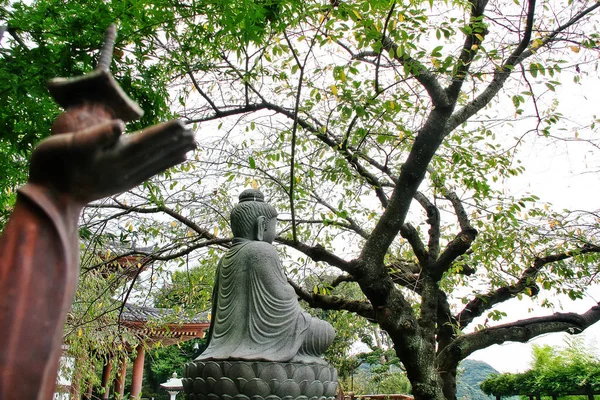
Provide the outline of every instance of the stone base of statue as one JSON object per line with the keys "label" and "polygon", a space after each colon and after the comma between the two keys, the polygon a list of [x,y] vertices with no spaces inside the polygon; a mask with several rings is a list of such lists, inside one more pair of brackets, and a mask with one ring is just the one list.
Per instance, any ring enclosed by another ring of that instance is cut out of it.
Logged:
{"label": "stone base of statue", "polygon": [[183,385],[187,400],[317,400],[329,400],[335,397],[338,385],[337,378],[337,371],[329,365],[317,364],[285,363],[262,361],[252,361],[231,360],[227,361],[194,361],[185,365]]}

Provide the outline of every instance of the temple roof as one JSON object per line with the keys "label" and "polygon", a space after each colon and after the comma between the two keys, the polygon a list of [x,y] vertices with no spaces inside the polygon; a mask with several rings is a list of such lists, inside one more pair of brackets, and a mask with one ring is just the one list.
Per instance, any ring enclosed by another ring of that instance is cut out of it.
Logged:
{"label": "temple roof", "polygon": [[160,341],[164,345],[170,345],[196,338],[202,338],[210,326],[209,313],[205,312],[197,314],[191,317],[183,313],[176,313],[174,310],[170,309],[136,306],[131,304],[125,304],[120,320],[121,324],[138,333],[146,336],[146,342]]}
{"label": "temple roof", "polygon": [[[130,304],[125,304],[121,318],[122,321],[133,322],[146,322],[150,321],[155,322],[159,322],[162,320],[171,320],[177,316],[176,312],[172,309],[137,306]],[[198,324],[209,323],[209,312],[202,312],[190,317],[182,313],[178,316],[177,320],[181,322],[183,325],[188,324]]]}

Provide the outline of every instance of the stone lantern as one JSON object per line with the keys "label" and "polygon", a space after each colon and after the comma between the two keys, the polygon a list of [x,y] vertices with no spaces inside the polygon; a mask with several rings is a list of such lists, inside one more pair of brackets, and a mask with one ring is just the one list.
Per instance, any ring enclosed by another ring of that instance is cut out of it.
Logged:
{"label": "stone lantern", "polygon": [[182,379],[178,378],[177,379],[177,374],[175,371],[172,376],[169,380],[164,383],[160,384],[161,387],[167,391],[170,395],[170,400],[175,400],[178,393],[183,390]]}

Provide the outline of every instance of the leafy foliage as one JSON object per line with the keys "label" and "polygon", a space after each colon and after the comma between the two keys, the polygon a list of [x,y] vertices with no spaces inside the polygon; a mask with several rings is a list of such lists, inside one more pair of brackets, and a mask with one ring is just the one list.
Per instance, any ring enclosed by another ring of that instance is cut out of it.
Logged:
{"label": "leafy foliage", "polygon": [[173,372],[177,373],[177,377],[183,377],[183,366],[192,360],[200,354],[206,348],[206,339],[195,339],[176,345],[155,348],[148,352],[144,362],[144,385],[142,389],[142,394],[144,397],[169,398],[166,392],[159,385],[165,382],[172,377]]}
{"label": "leafy foliage", "polygon": [[375,375],[368,386],[365,392],[369,394],[410,394],[411,390],[411,385],[405,373],[401,372],[390,372],[388,373]]}
{"label": "leafy foliage", "polygon": [[355,357],[359,362],[360,368],[356,368],[352,372],[351,386],[347,385],[347,380],[341,384],[346,383],[346,387],[351,387],[356,394],[407,394],[411,393],[411,384],[402,368],[399,358],[395,354],[392,343],[389,337],[385,332],[373,327],[372,332],[368,335],[363,335],[362,342],[368,346],[371,351],[357,354]]}
{"label": "leafy foliage", "polygon": [[0,5],[0,23],[8,21],[8,31],[2,38],[2,62],[0,68],[0,92],[3,96],[3,103],[0,109],[0,170],[5,178],[0,183],[0,225],[3,225],[15,199],[14,192],[27,179],[28,161],[34,145],[49,134],[52,122],[58,114],[59,108],[50,96],[46,88],[46,82],[52,78],[77,76],[91,71],[96,65],[105,30],[111,23],[122,21],[114,57],[115,76],[125,91],[140,104],[146,113],[140,122],[130,124],[130,130],[152,124],[170,115],[170,109],[165,101],[168,97],[165,65],[149,62],[152,43],[148,39],[169,16],[163,12],[151,12],[145,7],[132,7],[132,2],[74,1],[66,3],[59,1],[35,1],[31,2],[15,2],[10,6]]}
{"label": "leafy foliage", "polygon": [[[115,261],[106,263],[107,254],[97,254],[91,241],[86,246],[82,244],[82,275],[65,326],[64,341],[69,347],[69,354],[75,361],[73,383],[83,388],[89,385],[99,385],[101,381],[101,372],[104,365],[110,361],[115,365],[129,358],[129,350],[145,339],[145,335],[125,328],[119,323],[123,305],[122,299],[133,272],[138,266]],[[112,368],[113,375],[117,373],[118,368]]]}
{"label": "leafy foliage", "polygon": [[186,271],[182,270],[173,271],[171,283],[156,291],[154,299],[156,307],[163,308],[175,308],[196,314],[202,311],[210,311],[211,298],[214,276],[214,266],[201,265]]}
{"label": "leafy foliage", "polygon": [[589,348],[585,348],[582,341],[569,341],[565,348],[558,350],[547,345],[533,347],[533,355],[534,359],[530,370],[520,374],[501,374],[490,377],[481,384],[481,388],[486,394],[503,395],[531,395],[535,394],[552,395],[569,395],[593,393],[600,391],[600,361]]}
{"label": "leafy foliage", "polygon": [[399,362],[398,358],[394,356],[393,351],[385,352],[376,350],[369,353],[364,353],[358,354],[355,358],[357,362],[350,379],[342,379],[341,383],[344,393],[352,392],[356,395],[389,394],[411,394],[411,385],[405,373],[399,366]]}

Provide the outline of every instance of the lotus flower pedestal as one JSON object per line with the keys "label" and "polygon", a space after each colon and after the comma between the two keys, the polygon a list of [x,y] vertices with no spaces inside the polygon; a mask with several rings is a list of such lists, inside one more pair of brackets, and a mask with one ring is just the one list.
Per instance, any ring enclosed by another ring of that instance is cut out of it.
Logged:
{"label": "lotus flower pedestal", "polygon": [[285,363],[258,361],[196,361],[186,364],[184,372],[183,385],[187,400],[334,400],[337,390],[337,371],[329,365],[317,364]]}

